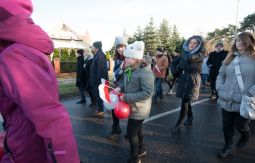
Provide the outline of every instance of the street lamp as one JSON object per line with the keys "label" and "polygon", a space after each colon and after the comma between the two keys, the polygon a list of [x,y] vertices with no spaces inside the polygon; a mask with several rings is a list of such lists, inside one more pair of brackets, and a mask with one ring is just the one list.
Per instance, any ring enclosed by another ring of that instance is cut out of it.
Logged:
{"label": "street lamp", "polygon": [[237,4],[236,13],[236,17],[235,30],[235,37],[237,34],[237,25],[238,13],[240,0],[237,0]]}

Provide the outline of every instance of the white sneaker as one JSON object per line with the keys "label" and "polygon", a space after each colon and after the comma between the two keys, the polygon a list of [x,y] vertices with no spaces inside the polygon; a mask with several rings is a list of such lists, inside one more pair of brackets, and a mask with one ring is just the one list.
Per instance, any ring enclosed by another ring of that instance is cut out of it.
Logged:
{"label": "white sneaker", "polygon": [[173,94],[173,91],[171,90],[166,94],[171,95]]}

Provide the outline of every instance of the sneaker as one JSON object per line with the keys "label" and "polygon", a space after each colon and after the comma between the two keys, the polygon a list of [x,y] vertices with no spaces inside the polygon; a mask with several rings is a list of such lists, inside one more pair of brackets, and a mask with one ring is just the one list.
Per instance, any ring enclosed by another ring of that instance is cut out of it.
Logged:
{"label": "sneaker", "polygon": [[170,95],[174,94],[173,93],[172,89],[171,91],[170,89],[168,93],[166,94]]}
{"label": "sneaker", "polygon": [[147,151],[143,148],[139,150],[138,157],[142,157],[146,155],[147,153]]}
{"label": "sneaker", "polygon": [[192,126],[192,123],[193,119],[192,118],[188,118],[184,123],[185,126]]}
{"label": "sneaker", "polygon": [[85,104],[86,102],[86,100],[81,100],[77,102],[75,103],[77,104]]}
{"label": "sneaker", "polygon": [[104,112],[100,111],[95,112],[97,113],[92,114],[93,117],[102,118],[104,117]]}
{"label": "sneaker", "polygon": [[218,157],[223,158],[228,158],[233,156],[234,155],[234,151],[233,146],[224,146],[224,148],[218,153]]}

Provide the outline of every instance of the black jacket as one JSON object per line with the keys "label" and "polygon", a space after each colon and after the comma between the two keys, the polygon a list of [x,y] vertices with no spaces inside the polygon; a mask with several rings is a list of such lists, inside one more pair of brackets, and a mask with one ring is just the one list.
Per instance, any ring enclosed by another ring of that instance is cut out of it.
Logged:
{"label": "black jacket", "polygon": [[[200,86],[201,78],[200,74],[201,72],[203,60],[205,54],[204,50],[203,52],[204,46],[203,39],[199,36],[194,36],[187,40],[183,46],[184,50],[184,52],[181,56],[179,63],[177,67],[178,69],[181,73],[180,75],[176,93],[176,96],[185,99],[197,100],[198,99]],[[193,38],[199,40],[199,44],[197,48],[195,50],[191,51],[188,50],[188,45],[189,41]]]}
{"label": "black jacket", "polygon": [[210,75],[211,77],[215,77],[215,79],[218,75],[219,70],[222,64],[222,63],[226,57],[228,53],[228,51],[225,51],[223,50],[217,53],[216,51],[210,53],[209,56],[207,63],[207,65],[210,69]]}
{"label": "black jacket", "polygon": [[97,52],[94,56],[91,64],[90,71],[90,82],[91,86],[96,87],[100,84],[101,84],[101,78],[108,80],[108,71],[106,57],[102,50],[101,49],[97,51]]}
{"label": "black jacket", "polygon": [[77,62],[76,77],[76,86],[78,87],[82,87],[84,90],[86,87],[86,82],[85,84],[86,76],[83,66],[84,64],[84,58],[83,56],[79,56],[78,58],[77,56]]}

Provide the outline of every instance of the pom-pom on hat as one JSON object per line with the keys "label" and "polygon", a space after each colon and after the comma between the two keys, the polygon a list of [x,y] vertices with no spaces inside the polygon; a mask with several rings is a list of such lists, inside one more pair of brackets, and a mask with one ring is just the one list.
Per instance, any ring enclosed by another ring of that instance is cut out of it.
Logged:
{"label": "pom-pom on hat", "polygon": [[31,0],[0,0],[0,8],[2,8],[6,10],[8,12],[13,15],[26,14],[31,15],[33,10],[33,8]]}
{"label": "pom-pom on hat", "polygon": [[144,51],[145,45],[143,41],[136,41],[133,43],[128,45],[125,50],[124,52],[124,56],[130,58],[139,59],[139,60],[143,58]]}

